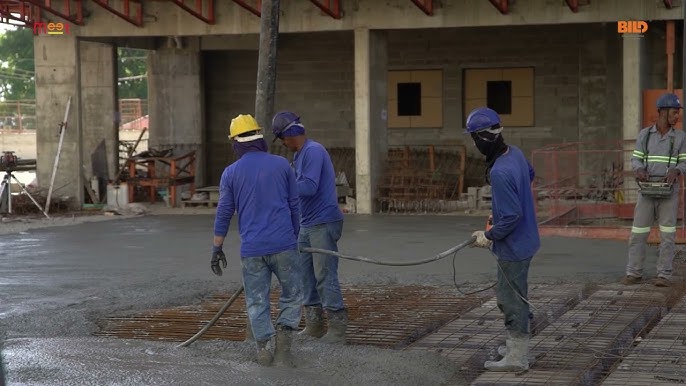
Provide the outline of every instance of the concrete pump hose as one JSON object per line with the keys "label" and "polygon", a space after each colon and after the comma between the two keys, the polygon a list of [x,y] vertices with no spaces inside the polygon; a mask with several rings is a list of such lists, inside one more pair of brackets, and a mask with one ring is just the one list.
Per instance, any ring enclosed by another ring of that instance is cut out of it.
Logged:
{"label": "concrete pump hose", "polygon": [[[475,242],[476,236],[471,238],[433,257],[422,260],[410,262],[393,262],[385,261],[359,256],[348,256],[335,251],[316,248],[302,248],[302,252],[318,253],[336,256],[345,259],[370,263],[379,265],[396,266],[409,266],[425,264],[439,260],[454,254],[458,251]],[[245,287],[241,286],[237,292],[233,294],[231,298],[226,302],[213,318],[201,330],[188,340],[175,347],[186,347],[193,343],[211,328],[223,314],[233,303],[243,291]]]}
{"label": "concrete pump hose", "polygon": [[176,346],[177,347],[186,347],[193,343],[211,328],[224,313],[234,302],[238,297],[244,290],[244,286],[241,286],[222,307],[212,319],[197,333],[192,337],[186,341]]}
{"label": "concrete pump hose", "polygon": [[335,251],[309,247],[301,249],[301,252],[306,252],[330,255],[345,259],[370,263],[379,265],[396,266],[411,266],[424,264],[436,261],[442,259],[451,255],[471,244],[476,241],[476,237],[471,237],[471,238],[433,257],[424,260],[405,262],[394,262],[386,261],[360,256],[348,256]]}

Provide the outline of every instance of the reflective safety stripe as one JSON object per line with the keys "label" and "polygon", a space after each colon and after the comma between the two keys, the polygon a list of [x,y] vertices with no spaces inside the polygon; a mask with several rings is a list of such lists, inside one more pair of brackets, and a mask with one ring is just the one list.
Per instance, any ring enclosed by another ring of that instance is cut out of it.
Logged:
{"label": "reflective safety stripe", "polygon": [[642,234],[643,233],[649,233],[651,229],[650,227],[632,227],[632,233]]}
{"label": "reflective safety stripe", "polygon": [[676,227],[674,226],[663,226],[661,225],[659,226],[660,232],[669,233],[675,233],[676,231]]}

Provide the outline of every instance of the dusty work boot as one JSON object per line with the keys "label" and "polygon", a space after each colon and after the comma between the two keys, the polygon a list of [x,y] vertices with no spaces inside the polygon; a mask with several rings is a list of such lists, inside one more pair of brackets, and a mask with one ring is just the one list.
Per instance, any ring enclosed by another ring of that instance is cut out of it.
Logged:
{"label": "dusty work boot", "polygon": [[245,337],[244,342],[251,342],[255,341],[252,331],[251,324],[249,320],[248,319],[246,326],[246,333]]}
{"label": "dusty work boot", "polygon": [[317,338],[321,338],[325,334],[325,330],[323,314],[323,310],[320,304],[316,306],[308,306],[304,307],[304,313],[305,317],[306,325],[305,329],[298,333],[298,335],[306,335],[311,336]]}
{"label": "dusty work boot", "polygon": [[336,343],[345,344],[346,340],[346,333],[348,321],[347,311],[345,308],[337,311],[327,311],[328,321],[328,330],[326,334],[320,341],[326,343]]}
{"label": "dusty work boot", "polygon": [[621,280],[621,284],[628,285],[633,285],[638,284],[641,282],[642,278],[629,275],[627,275]]}
{"label": "dusty work boot", "polygon": [[259,365],[266,366],[271,366],[273,361],[273,357],[271,353],[267,347],[268,341],[257,341],[257,361]]}
{"label": "dusty work boot", "polygon": [[499,361],[485,361],[484,366],[487,370],[496,371],[510,371],[514,372],[528,370],[529,367],[528,354],[529,336],[515,338],[514,337],[508,338],[506,342],[507,348],[505,356]]}
{"label": "dusty work boot", "polygon": [[658,277],[654,283],[655,286],[660,287],[667,287],[671,286],[671,282],[667,279],[662,277]]}
{"label": "dusty work boot", "polygon": [[290,327],[278,325],[276,335],[276,341],[274,353],[274,364],[287,367],[295,367],[294,359],[291,353],[292,333],[293,331]]}

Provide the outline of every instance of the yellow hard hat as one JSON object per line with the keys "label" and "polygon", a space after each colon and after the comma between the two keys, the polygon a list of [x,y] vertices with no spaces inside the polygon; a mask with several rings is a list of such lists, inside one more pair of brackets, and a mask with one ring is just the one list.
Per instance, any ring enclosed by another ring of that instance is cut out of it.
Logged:
{"label": "yellow hard hat", "polygon": [[240,114],[231,121],[229,133],[229,139],[236,139],[237,136],[250,132],[257,131],[261,130],[256,120],[249,114]]}

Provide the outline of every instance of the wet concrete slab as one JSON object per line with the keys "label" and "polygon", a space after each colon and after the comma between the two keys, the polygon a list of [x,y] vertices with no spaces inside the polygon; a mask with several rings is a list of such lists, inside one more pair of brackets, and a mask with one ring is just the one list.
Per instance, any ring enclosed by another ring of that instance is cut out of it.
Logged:
{"label": "wet concrete slab", "polygon": [[[232,224],[225,247],[230,264],[223,277],[213,276],[209,267],[213,219],[212,215],[164,215],[33,230],[0,236],[0,326],[7,341],[6,354],[10,381],[22,384],[73,384],[68,373],[49,371],[53,354],[66,357],[85,369],[93,368],[91,384],[147,384],[144,378],[121,379],[117,372],[144,372],[132,364],[143,359],[123,359],[130,344],[139,349],[147,344],[92,337],[101,318],[119,314],[124,315],[156,307],[195,304],[212,294],[235,290],[241,285],[236,224]],[[431,257],[469,238],[472,231],[484,228],[484,219],[480,217],[440,216],[348,215],[339,248],[343,253],[396,261],[407,261]],[[614,241],[544,238],[541,250],[531,265],[531,282],[551,283],[613,282],[623,275],[627,243]],[[495,280],[495,258],[485,249],[467,248],[451,258],[417,267],[389,267],[342,260],[339,268],[341,281],[347,285],[364,284],[435,285],[439,286],[489,284]],[[418,361],[408,353],[355,346],[338,353],[342,366],[328,366],[320,357],[335,350],[324,348],[314,355],[320,370],[333,371],[341,378],[383,384],[385,379],[401,384],[416,373],[434,380],[449,379],[456,369],[445,368],[447,359],[420,353],[430,359]],[[177,373],[181,384],[216,384],[212,375],[205,381],[194,383],[194,374],[207,374],[216,363],[211,350],[198,352],[196,357],[179,359],[173,356],[162,360],[156,374],[165,374],[166,363],[184,362]],[[284,374],[263,378],[259,370],[239,378],[247,384],[286,384],[291,380]],[[351,355],[374,364],[377,356],[385,367],[365,375],[366,368],[345,355]],[[240,366],[226,360],[224,365],[233,368],[249,365],[249,346],[244,356],[235,357]],[[647,262],[647,277],[654,273],[654,250]],[[32,382],[27,374],[33,373],[55,375]],[[98,362],[110,362],[116,371],[99,370]],[[162,351],[171,349],[169,344],[155,343]],[[221,346],[227,351],[240,350],[240,346]],[[404,378],[396,378],[395,372],[411,374]],[[233,373],[224,369],[224,376],[231,377]],[[63,366],[77,366],[64,361]]]}

